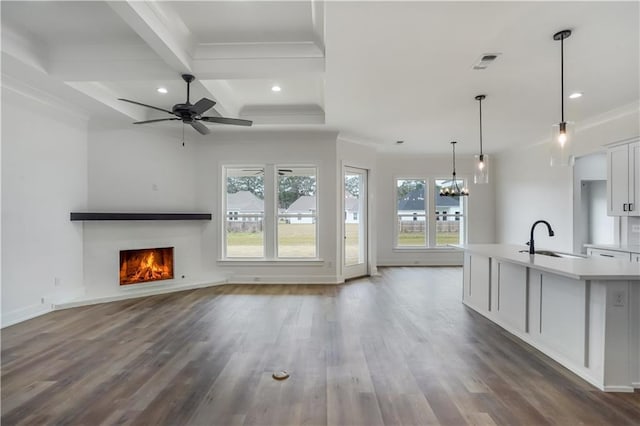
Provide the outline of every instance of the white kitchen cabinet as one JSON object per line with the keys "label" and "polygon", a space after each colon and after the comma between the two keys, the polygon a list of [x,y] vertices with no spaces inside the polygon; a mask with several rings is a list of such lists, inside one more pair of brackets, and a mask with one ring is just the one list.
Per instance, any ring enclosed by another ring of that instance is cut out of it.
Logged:
{"label": "white kitchen cabinet", "polygon": [[631,260],[631,253],[623,251],[609,250],[593,248],[587,248],[587,255],[591,257],[599,257],[616,259]]}
{"label": "white kitchen cabinet", "polygon": [[607,167],[608,177],[607,182],[608,204],[608,216],[640,216],[640,207],[637,205],[640,200],[640,142],[633,142],[610,147],[607,152]]}

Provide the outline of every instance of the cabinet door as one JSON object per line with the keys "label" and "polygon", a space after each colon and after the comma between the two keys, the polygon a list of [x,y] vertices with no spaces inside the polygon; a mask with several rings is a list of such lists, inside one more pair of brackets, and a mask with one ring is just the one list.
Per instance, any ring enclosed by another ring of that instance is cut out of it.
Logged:
{"label": "cabinet door", "polygon": [[607,162],[608,178],[607,182],[608,188],[608,216],[628,216],[627,208],[629,196],[629,145],[623,145],[609,149],[607,153]]}
{"label": "cabinet door", "polygon": [[630,206],[628,214],[630,216],[640,216],[640,206],[638,205],[640,202],[640,142],[629,144],[629,160],[628,164],[629,170],[629,200]]}

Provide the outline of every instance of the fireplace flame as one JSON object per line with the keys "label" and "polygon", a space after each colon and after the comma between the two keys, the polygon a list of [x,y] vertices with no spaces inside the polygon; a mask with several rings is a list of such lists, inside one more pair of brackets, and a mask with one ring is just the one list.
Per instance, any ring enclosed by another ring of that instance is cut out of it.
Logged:
{"label": "fireplace flame", "polygon": [[123,252],[124,256],[121,255],[120,278],[121,285],[174,278],[173,277],[173,261],[172,256],[173,254],[171,249],[150,249],[148,250],[136,250]]}

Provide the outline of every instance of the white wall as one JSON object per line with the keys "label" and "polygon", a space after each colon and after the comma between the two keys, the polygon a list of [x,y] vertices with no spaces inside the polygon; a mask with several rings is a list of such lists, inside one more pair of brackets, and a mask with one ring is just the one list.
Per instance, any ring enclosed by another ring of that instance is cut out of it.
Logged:
{"label": "white wall", "polygon": [[[450,249],[424,249],[418,250],[394,249],[394,238],[396,194],[395,178],[428,177],[451,178],[451,157],[427,155],[387,153],[380,152],[377,159],[376,203],[377,225],[376,229],[377,237],[378,265],[462,265],[462,254]],[[494,213],[494,182],[496,178],[491,171],[490,184],[478,185],[473,184],[473,158],[469,156],[456,156],[457,176],[467,180],[470,194],[467,200],[468,217],[467,221],[468,243],[494,243],[495,222]],[[434,193],[429,193],[427,197],[433,197]]]}
{"label": "white wall", "polygon": [[[337,271],[339,258],[336,249],[339,209],[337,202],[336,132],[324,130],[251,130],[234,129],[234,131],[219,132],[209,138],[199,140],[197,144],[197,185],[198,203],[201,210],[213,212],[214,218],[212,226],[207,226],[202,237],[202,251],[203,267],[206,271],[222,273],[232,282],[301,283],[327,283],[340,281]],[[223,219],[221,215],[223,188],[221,165],[240,165],[249,166],[262,164],[315,165],[318,169],[318,230],[319,248],[318,257],[322,260],[315,262],[296,261],[286,262],[242,261],[221,261]]]}
{"label": "white wall", "polygon": [[69,221],[69,213],[73,210],[85,209],[87,199],[87,119],[76,113],[51,104],[46,104],[29,95],[25,95],[3,84],[2,96],[2,322],[4,326],[50,310],[52,302],[72,296],[82,289],[82,227]]}
{"label": "white wall", "polygon": [[[540,143],[523,149],[516,149],[504,152],[497,156],[496,167],[496,187],[497,241],[503,243],[522,244],[528,240],[530,228],[535,220],[544,219],[550,222],[555,232],[555,237],[550,238],[541,231],[537,234],[536,247],[567,251],[574,251],[574,227],[573,210],[574,188],[572,167],[549,167],[549,143]],[[587,123],[578,124],[574,140],[574,152],[577,157],[601,151],[602,145],[636,136],[639,131],[638,105],[634,104],[592,119]]]}
{"label": "white wall", "polygon": [[[614,243],[618,239],[619,227],[619,221],[612,217],[607,216],[607,210],[606,181],[607,177],[606,158],[606,152],[602,151],[576,158],[573,170],[574,216],[574,235],[573,252],[585,252],[584,243]],[[604,184],[599,186],[595,182],[601,182]],[[604,187],[604,193],[601,192]]]}
{"label": "white wall", "polygon": [[[88,161],[88,210],[98,212],[200,212],[197,197],[197,172],[195,166],[198,148],[195,142],[199,136],[187,129],[185,146],[182,145],[182,138],[161,128],[141,127],[128,124],[114,129],[107,128],[91,123],[89,138]],[[84,230],[84,270],[85,300],[114,297],[123,297],[151,291],[161,291],[198,284],[221,281],[225,278],[219,274],[203,272],[201,253],[202,235],[208,227],[214,227],[211,221],[88,221],[77,224]],[[119,250],[150,248],[155,247],[174,247],[174,279],[120,287],[119,282]]]}
{"label": "white wall", "polygon": [[607,215],[607,191],[606,180],[592,181],[591,186],[589,202],[589,209],[590,213],[589,220],[589,226],[591,237],[591,243],[606,244],[611,244],[615,243],[615,229],[614,218]]}

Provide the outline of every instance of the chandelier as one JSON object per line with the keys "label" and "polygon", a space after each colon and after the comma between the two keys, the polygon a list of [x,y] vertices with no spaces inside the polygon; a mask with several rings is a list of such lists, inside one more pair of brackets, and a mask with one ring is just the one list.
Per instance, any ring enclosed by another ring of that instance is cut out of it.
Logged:
{"label": "chandelier", "polygon": [[453,159],[453,169],[451,183],[447,186],[441,187],[440,192],[440,196],[448,196],[453,197],[464,196],[468,196],[470,191],[465,187],[460,188],[458,181],[456,178],[455,159],[455,147],[456,141],[452,141]]}

